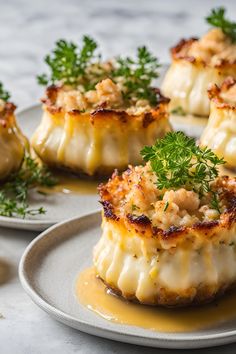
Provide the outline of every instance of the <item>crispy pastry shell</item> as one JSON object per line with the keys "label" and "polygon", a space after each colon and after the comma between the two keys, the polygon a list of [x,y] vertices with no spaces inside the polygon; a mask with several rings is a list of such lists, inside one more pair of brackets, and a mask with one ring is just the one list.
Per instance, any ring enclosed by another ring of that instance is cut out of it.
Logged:
{"label": "crispy pastry shell", "polygon": [[108,183],[100,187],[101,200],[103,205],[102,226],[102,236],[94,250],[94,263],[97,274],[104,282],[116,292],[128,300],[137,301],[143,304],[171,306],[183,306],[208,302],[221,295],[228,289],[234,286],[236,281],[236,178],[220,177],[217,182],[217,187],[221,189],[227,202],[227,210],[221,214],[218,220],[207,222],[200,222],[190,227],[173,227],[165,231],[153,226],[151,221],[145,215],[137,217],[130,214],[121,217],[114,203],[115,198],[123,197],[113,191],[119,186],[120,176],[115,175]]}
{"label": "crispy pastry shell", "polygon": [[59,88],[57,87],[50,87],[47,91],[47,99],[44,100],[42,121],[36,130],[32,138],[32,145],[37,155],[41,158],[43,162],[50,166],[67,169],[79,174],[84,173],[91,176],[96,175],[108,175],[116,168],[123,171],[129,163],[136,164],[141,163],[140,151],[143,146],[153,144],[156,139],[165,135],[171,128],[168,119],[167,107],[169,100],[160,95],[161,99],[157,106],[149,112],[138,115],[130,115],[125,111],[108,109],[101,107],[91,112],[81,112],[77,110],[67,111],[61,107],[57,107],[55,103]]}

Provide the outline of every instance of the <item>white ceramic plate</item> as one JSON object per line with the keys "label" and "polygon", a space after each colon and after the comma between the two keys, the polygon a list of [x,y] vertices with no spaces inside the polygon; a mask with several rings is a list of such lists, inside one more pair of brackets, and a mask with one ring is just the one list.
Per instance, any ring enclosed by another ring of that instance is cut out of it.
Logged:
{"label": "white ceramic plate", "polygon": [[84,269],[92,264],[92,251],[93,247],[98,240],[101,234],[100,225],[100,213],[95,213],[87,216],[73,219],[54,226],[44,232],[31,242],[22,257],[19,268],[20,279],[24,289],[36,304],[57,320],[79,330],[95,335],[115,340],[141,345],[170,348],[196,348],[219,345],[223,344],[230,343],[236,340],[236,320],[224,323],[216,327],[205,330],[185,333],[163,333],[132,326],[122,325],[107,321],[98,315],[79,304],[74,294],[75,281],[80,271]]}

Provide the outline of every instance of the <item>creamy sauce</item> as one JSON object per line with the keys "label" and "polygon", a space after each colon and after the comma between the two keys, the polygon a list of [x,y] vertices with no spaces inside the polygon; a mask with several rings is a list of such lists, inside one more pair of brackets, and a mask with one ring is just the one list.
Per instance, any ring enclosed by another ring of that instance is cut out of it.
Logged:
{"label": "creamy sauce", "polygon": [[[51,171],[53,175],[58,181],[56,185],[52,187],[42,187],[38,188],[38,191],[48,194],[54,193],[75,194],[96,194],[98,193],[97,189],[98,185],[103,181],[101,180],[96,180],[89,177],[80,177],[68,172],[61,171],[56,169]],[[32,157],[36,160],[36,162],[42,165],[42,161],[36,154],[32,148],[31,153]]]}
{"label": "creamy sauce", "polygon": [[[208,121],[208,119],[207,117],[197,116],[189,114],[184,115],[186,116],[175,114],[171,114],[170,112],[170,119],[171,123],[175,125],[175,124],[186,127],[192,128],[194,129],[194,127],[199,126],[203,128],[207,125]],[[193,132],[194,134],[194,131]]]}
{"label": "creamy sauce", "polygon": [[58,182],[56,185],[51,188],[44,187],[40,187],[39,191],[46,193],[58,193],[71,194],[69,193],[78,194],[97,194],[97,188],[99,184],[101,181],[89,179],[90,178],[87,179],[79,177],[73,175],[60,172],[53,173],[53,175],[57,178]]}
{"label": "creamy sauce", "polygon": [[117,323],[136,326],[152,330],[164,332],[182,332],[198,330],[217,325],[220,323],[236,318],[236,291],[232,292],[226,295],[216,302],[207,305],[195,307],[191,307],[179,309],[171,309],[156,307],[146,306],[125,301],[118,297],[110,294],[101,280],[96,278],[94,268],[90,268],[83,271],[78,277],[75,288],[77,298],[80,303],[104,318],[105,319]]}
{"label": "creamy sauce", "polygon": [[[60,172],[58,172],[54,173],[54,175],[58,180],[58,184],[51,188],[42,187],[41,186],[39,190],[42,192],[49,193],[60,193],[71,194],[69,193],[78,194],[96,194],[98,193],[97,189],[98,185],[102,182],[102,180],[98,180],[88,179],[77,177],[73,175]],[[224,167],[220,166],[220,174],[223,175],[227,175],[232,177],[236,177],[236,171],[228,169]]]}

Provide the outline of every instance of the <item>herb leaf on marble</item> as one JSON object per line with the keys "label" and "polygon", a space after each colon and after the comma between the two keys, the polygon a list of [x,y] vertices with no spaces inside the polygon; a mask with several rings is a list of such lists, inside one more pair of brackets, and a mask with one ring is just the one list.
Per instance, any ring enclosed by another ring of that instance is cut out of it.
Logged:
{"label": "herb leaf on marble", "polygon": [[4,87],[1,81],[0,83],[0,99],[6,102],[8,101],[10,97],[10,93],[4,89]]}

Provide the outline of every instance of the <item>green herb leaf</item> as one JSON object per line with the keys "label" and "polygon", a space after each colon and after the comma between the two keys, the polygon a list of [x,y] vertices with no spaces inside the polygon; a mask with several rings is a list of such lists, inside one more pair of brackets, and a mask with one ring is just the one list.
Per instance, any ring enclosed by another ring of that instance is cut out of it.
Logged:
{"label": "green herb leaf", "polygon": [[151,54],[145,46],[137,48],[137,59],[135,60],[129,57],[124,58],[118,57],[116,64],[116,68],[111,74],[115,82],[121,82],[124,87],[123,94],[124,98],[128,100],[133,98],[136,99],[145,99],[149,101],[152,105],[156,105],[158,101],[157,95],[155,91],[151,86],[151,81],[159,76],[157,69],[161,66],[159,65],[158,59]]}
{"label": "green herb leaf", "polygon": [[49,79],[46,74],[41,74],[43,75],[38,75],[37,78],[38,83],[41,85],[47,85],[49,83]]}
{"label": "green herb leaf", "polygon": [[0,81],[0,99],[6,102],[8,101],[10,97],[10,93],[4,89],[4,87],[2,83]]}
{"label": "green herb leaf", "polygon": [[219,201],[219,197],[217,193],[213,191],[212,192],[211,207],[216,210],[220,213]]}
{"label": "green herb leaf", "polygon": [[79,50],[76,44],[62,39],[56,42],[56,46],[51,55],[50,54],[45,57],[45,62],[49,67],[51,72],[51,76],[44,74],[37,76],[38,83],[42,85],[54,84],[60,82],[74,86],[76,86],[85,75],[86,77],[86,70],[89,65],[91,65],[97,45],[95,41],[88,36],[84,36],[83,41],[82,48]]}
{"label": "green herb leaf", "polygon": [[16,216],[23,217],[23,218],[27,215],[32,215],[43,214],[47,211],[42,207],[35,209],[30,209],[28,202],[28,194],[29,190],[38,186],[43,186],[50,187],[56,184],[56,180],[47,169],[45,166],[39,166],[39,164],[28,155],[25,155],[23,163],[21,168],[18,172],[11,175],[7,182],[0,186],[0,215],[9,217]]}
{"label": "green herb leaf", "polygon": [[[141,150],[141,155],[145,161],[150,161],[151,167],[157,177],[157,187],[160,189],[176,189],[183,187],[189,190],[193,190],[201,196],[211,191],[210,183],[218,176],[217,166],[225,163],[224,160],[219,158],[208,148],[201,148],[195,144],[195,139],[188,137],[182,132],[169,132],[163,139],[157,140],[153,146],[147,146]],[[212,203],[216,205],[217,200],[215,198]]]}
{"label": "green herb leaf", "polygon": [[226,11],[224,7],[220,7],[218,8],[212,9],[210,14],[207,18],[206,16],[206,21],[213,26],[221,29],[225,35],[227,35],[233,41],[231,42],[236,42],[236,22],[231,21],[225,18],[225,13]]}
{"label": "green herb leaf", "polygon": [[132,211],[135,211],[140,209],[137,205],[133,204],[132,205],[131,207]]}
{"label": "green herb leaf", "polygon": [[52,53],[46,56],[45,61],[49,67],[51,72],[50,77],[46,74],[39,75],[37,78],[39,84],[44,85],[61,83],[69,85],[73,87],[81,87],[85,91],[92,89],[102,80],[109,77],[116,83],[121,84],[121,90],[125,100],[137,100],[144,99],[149,101],[151,105],[157,105],[159,96],[157,92],[151,86],[152,80],[158,77],[159,75],[157,70],[160,66],[158,59],[151,54],[145,46],[137,48],[137,58],[133,59],[129,57],[123,58],[119,57],[111,63],[105,67],[101,62],[101,56],[95,56],[95,52],[97,45],[93,39],[84,35],[81,50],[75,43],[62,40],[57,41],[55,48]]}
{"label": "green herb leaf", "polygon": [[165,204],[164,209],[164,213],[166,211],[169,205],[169,204],[168,200]]}
{"label": "green herb leaf", "polygon": [[173,109],[171,111],[172,114],[177,115],[185,116],[186,114],[182,107],[181,106],[177,106],[179,107],[176,107]]}

